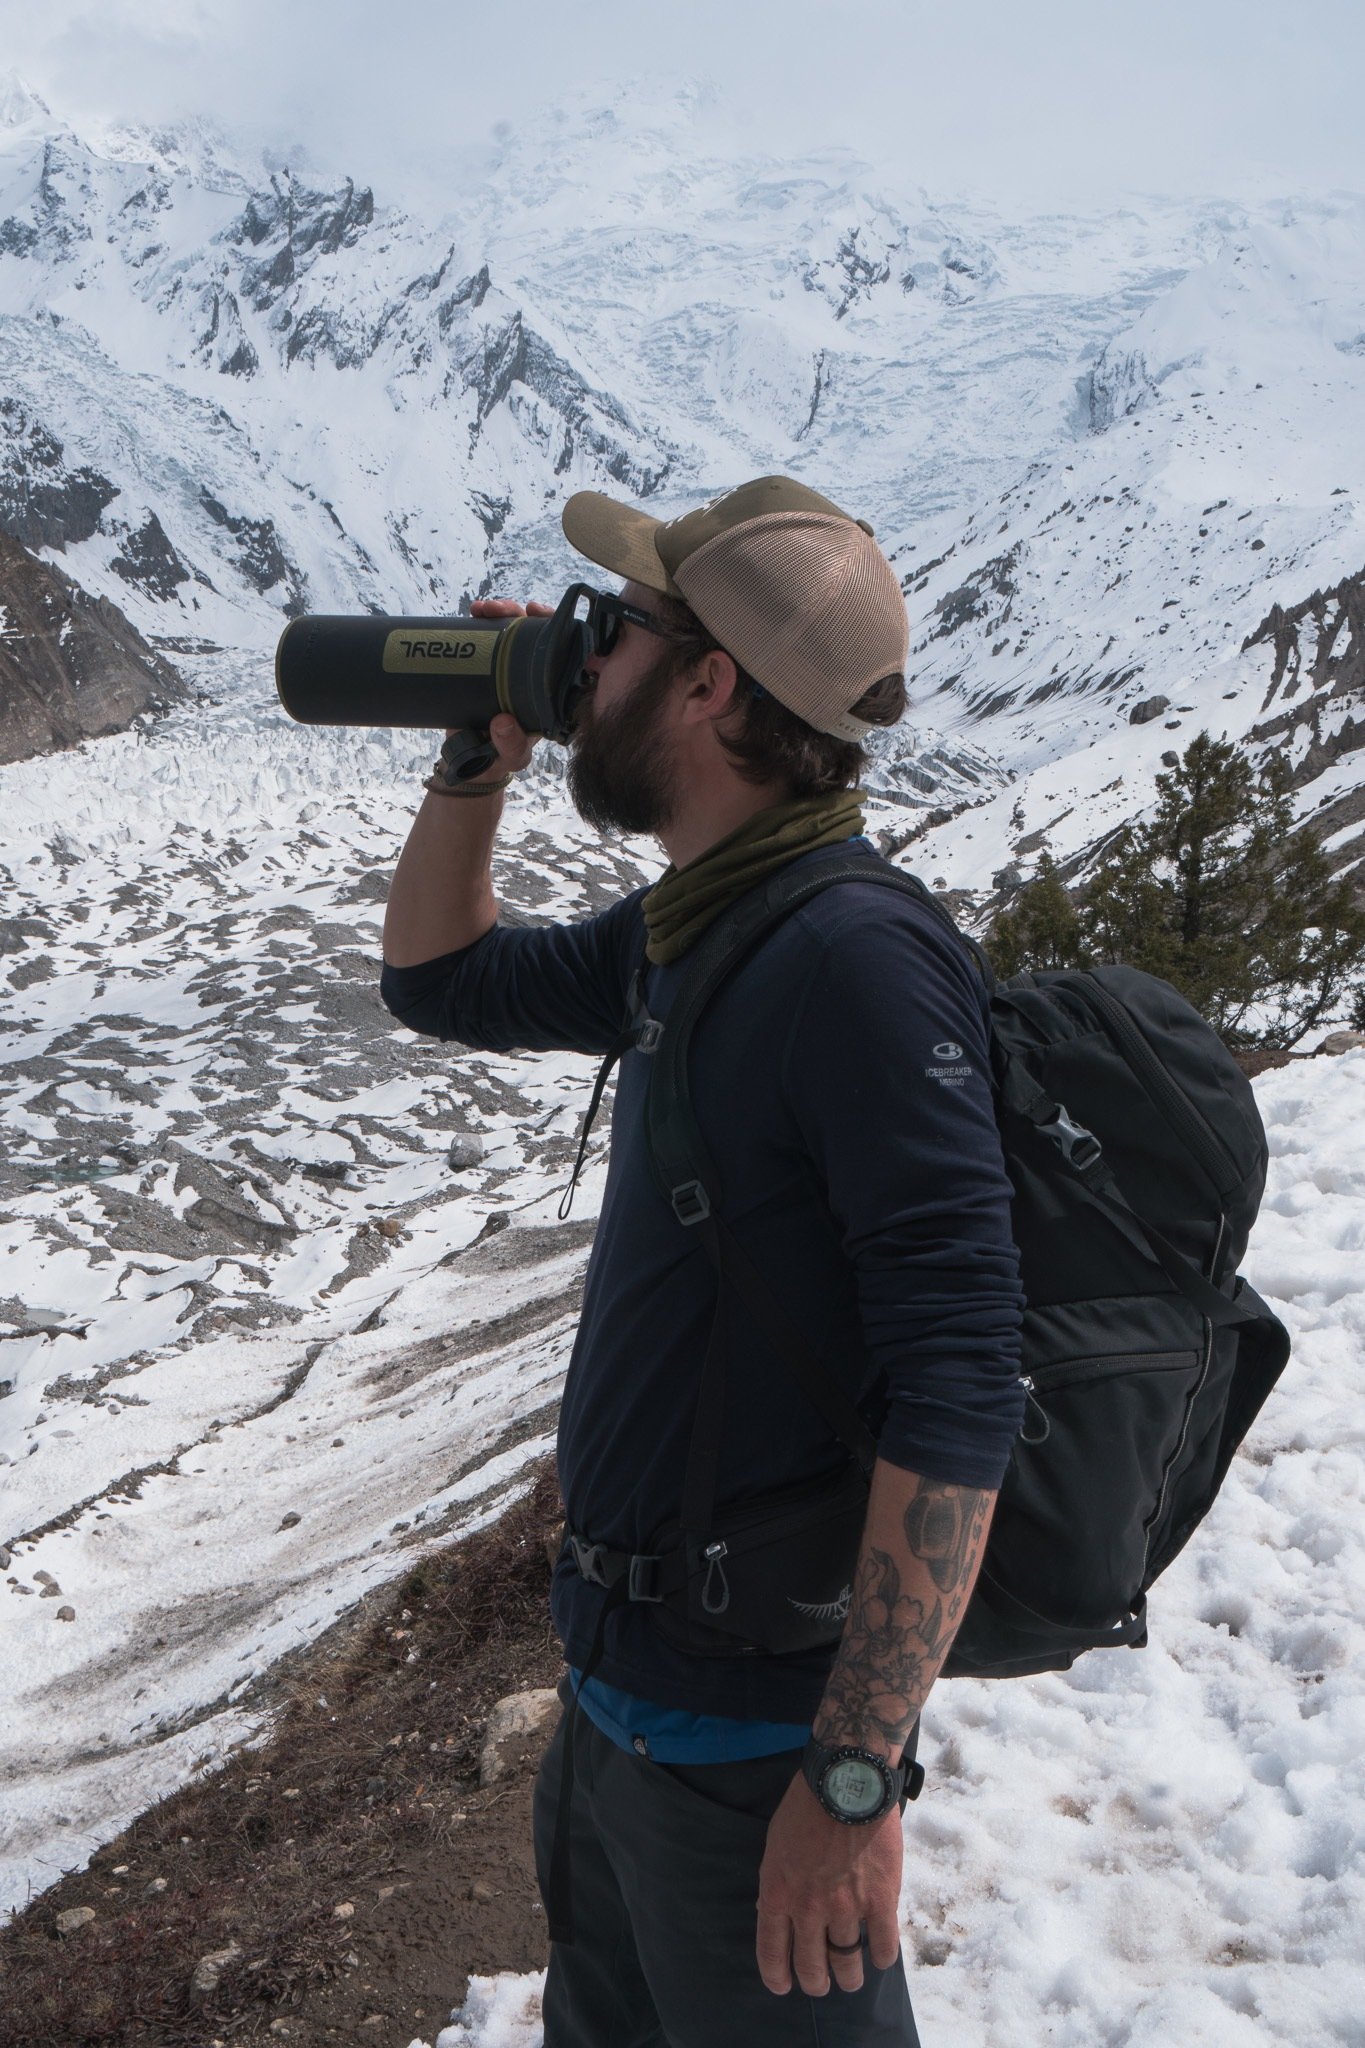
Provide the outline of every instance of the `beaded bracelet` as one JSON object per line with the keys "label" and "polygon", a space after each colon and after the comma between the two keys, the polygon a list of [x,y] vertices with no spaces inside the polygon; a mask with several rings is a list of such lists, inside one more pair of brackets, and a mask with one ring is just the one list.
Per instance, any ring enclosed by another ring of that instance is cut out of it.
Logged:
{"label": "beaded bracelet", "polygon": [[510,774],[496,780],[486,781],[447,781],[440,772],[439,767],[426,781],[424,786],[430,792],[446,796],[467,797],[485,797],[503,790],[512,779]]}

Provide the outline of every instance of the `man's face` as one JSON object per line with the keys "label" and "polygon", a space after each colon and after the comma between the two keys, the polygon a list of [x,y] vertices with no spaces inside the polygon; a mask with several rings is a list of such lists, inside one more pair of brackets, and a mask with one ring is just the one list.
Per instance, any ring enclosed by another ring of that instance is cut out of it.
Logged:
{"label": "man's face", "polygon": [[[676,763],[666,715],[672,692],[660,675],[667,661],[668,643],[641,626],[625,623],[609,656],[590,658],[586,666],[593,686],[580,698],[567,772],[570,794],[580,815],[595,828],[637,833],[658,833],[670,823],[676,802]],[[627,603],[652,613],[657,607],[657,594],[630,582],[621,593]]]}

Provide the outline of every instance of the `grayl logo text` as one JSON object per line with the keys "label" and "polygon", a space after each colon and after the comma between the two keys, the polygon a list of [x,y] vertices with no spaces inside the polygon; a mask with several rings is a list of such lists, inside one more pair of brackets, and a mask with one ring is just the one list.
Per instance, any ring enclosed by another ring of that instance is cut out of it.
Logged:
{"label": "grayl logo text", "polygon": [[399,643],[406,659],[424,658],[448,660],[470,660],[478,653],[476,642],[469,640],[458,642],[441,639],[424,640],[402,638]]}

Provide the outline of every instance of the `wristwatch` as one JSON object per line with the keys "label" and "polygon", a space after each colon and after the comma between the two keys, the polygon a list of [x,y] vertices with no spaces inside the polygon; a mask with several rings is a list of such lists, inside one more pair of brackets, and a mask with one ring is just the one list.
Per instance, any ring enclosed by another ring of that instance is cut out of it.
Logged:
{"label": "wristwatch", "polygon": [[802,1756],[802,1770],[807,1783],[825,1811],[842,1824],[858,1826],[880,1821],[900,1799],[905,1786],[906,1770],[904,1763],[892,1765],[872,1752],[853,1746],[827,1747],[811,1735]]}

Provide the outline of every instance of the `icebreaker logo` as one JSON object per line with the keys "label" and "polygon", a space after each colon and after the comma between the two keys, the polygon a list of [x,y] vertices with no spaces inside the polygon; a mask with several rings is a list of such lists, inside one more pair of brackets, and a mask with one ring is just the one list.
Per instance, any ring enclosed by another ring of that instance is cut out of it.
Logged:
{"label": "icebreaker logo", "polygon": [[850,1606],[852,1589],[851,1583],[846,1586],[835,1600],[820,1604],[803,1603],[787,1596],[789,1604],[802,1614],[820,1623],[841,1623],[846,1620]]}
{"label": "icebreaker logo", "polygon": [[950,1040],[936,1045],[933,1049],[935,1057],[944,1060],[955,1061],[963,1058],[963,1047],[957,1043]]}

